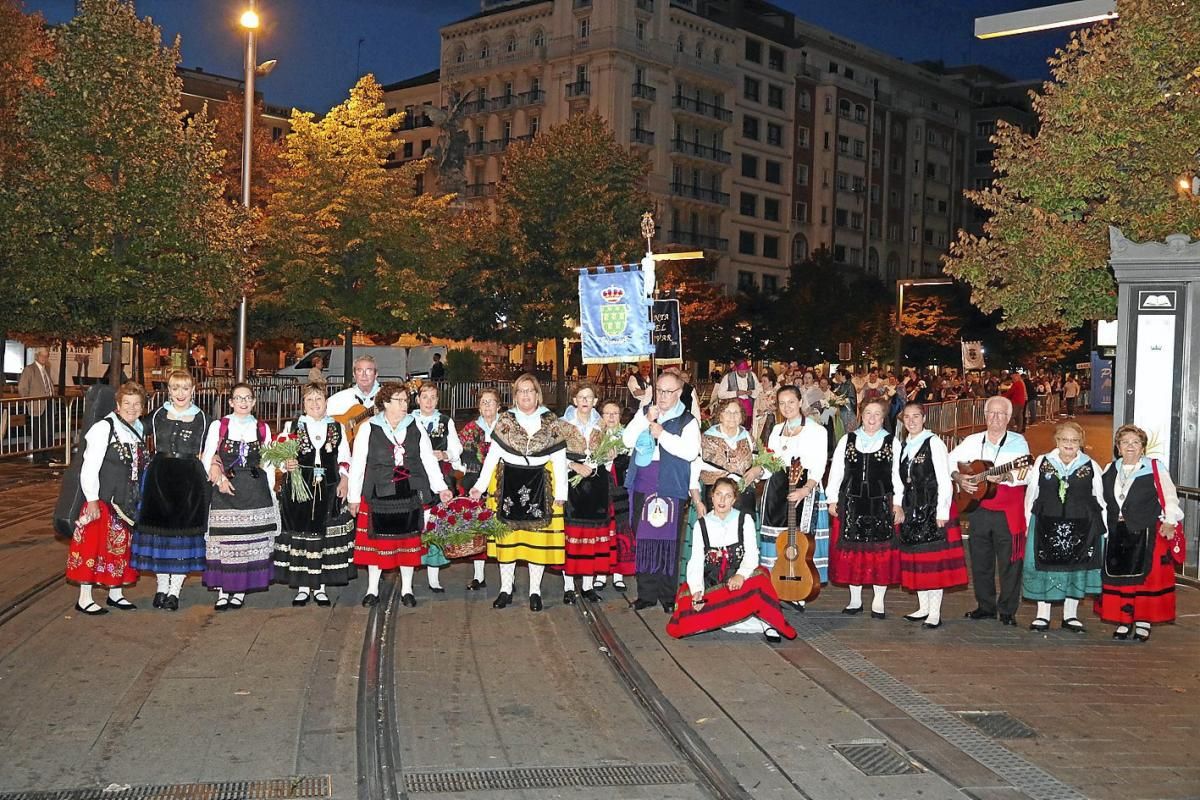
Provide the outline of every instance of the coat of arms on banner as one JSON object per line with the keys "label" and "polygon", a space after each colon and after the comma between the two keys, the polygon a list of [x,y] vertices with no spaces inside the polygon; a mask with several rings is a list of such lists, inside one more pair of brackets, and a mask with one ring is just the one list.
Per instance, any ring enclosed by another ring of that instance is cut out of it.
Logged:
{"label": "coat of arms on banner", "polygon": [[609,337],[614,338],[622,337],[626,332],[629,316],[629,305],[623,301],[626,294],[624,289],[616,285],[611,285],[600,292],[601,296],[604,302],[600,309],[600,318],[602,331]]}

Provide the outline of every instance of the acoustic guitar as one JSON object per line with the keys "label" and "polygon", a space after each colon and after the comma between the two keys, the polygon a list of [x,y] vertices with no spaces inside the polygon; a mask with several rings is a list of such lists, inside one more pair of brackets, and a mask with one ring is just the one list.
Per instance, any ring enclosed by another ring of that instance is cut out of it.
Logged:
{"label": "acoustic guitar", "polygon": [[976,489],[972,492],[963,491],[956,482],[955,504],[960,514],[971,512],[983,501],[992,498],[996,493],[996,484],[986,479],[990,476],[999,476],[1010,472],[1027,468],[1033,463],[1032,455],[1023,455],[1007,463],[996,466],[993,461],[977,460],[969,462],[959,462],[958,471],[961,476],[973,477],[977,480]]}
{"label": "acoustic guitar", "polygon": [[375,411],[364,406],[356,403],[341,414],[335,415],[334,419],[346,427],[349,444],[353,445],[357,430],[375,415]]}
{"label": "acoustic guitar", "polygon": [[[812,535],[806,530],[798,530],[796,504],[788,502],[788,531],[779,534],[776,540],[777,559],[771,571],[771,579],[780,600],[788,602],[801,602],[815,599],[819,594],[821,586],[818,572],[813,559],[815,547]],[[800,486],[805,479],[805,472],[799,460],[794,460],[788,470],[788,492]],[[811,514],[805,521],[805,528],[811,522]],[[810,493],[806,506],[814,499]]]}

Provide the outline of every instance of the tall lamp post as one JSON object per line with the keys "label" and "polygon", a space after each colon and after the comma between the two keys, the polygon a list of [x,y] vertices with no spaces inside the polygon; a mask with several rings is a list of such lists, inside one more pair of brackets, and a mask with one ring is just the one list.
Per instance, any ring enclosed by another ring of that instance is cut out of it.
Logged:
{"label": "tall lamp post", "polygon": [[901,279],[896,282],[897,299],[896,308],[896,340],[894,358],[896,373],[899,380],[902,367],[901,363],[903,339],[903,314],[904,288],[911,286],[953,285],[953,281],[946,278],[911,278],[909,279]]}

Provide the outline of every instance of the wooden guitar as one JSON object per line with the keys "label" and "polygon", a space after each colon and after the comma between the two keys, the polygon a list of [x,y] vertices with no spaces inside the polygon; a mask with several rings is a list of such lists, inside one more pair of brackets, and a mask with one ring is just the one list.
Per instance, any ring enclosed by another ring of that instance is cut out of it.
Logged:
{"label": "wooden guitar", "polygon": [[[788,502],[788,531],[779,534],[776,540],[777,559],[771,571],[771,579],[779,599],[788,602],[800,602],[815,599],[819,594],[821,586],[818,572],[813,559],[815,544],[809,531],[797,530],[797,504]],[[805,473],[799,461],[795,460],[788,469],[788,492],[801,486]],[[812,520],[810,515],[806,525]]]}
{"label": "wooden guitar", "polygon": [[1023,455],[1007,463],[997,466],[992,462],[984,460],[976,460],[969,462],[959,462],[958,471],[961,476],[973,477],[978,481],[974,492],[968,492],[960,489],[956,481],[955,505],[960,513],[967,513],[974,510],[982,501],[992,498],[996,492],[996,484],[986,479],[990,476],[999,476],[1012,471],[1028,468],[1034,462],[1031,455]]}
{"label": "wooden guitar", "polygon": [[374,409],[369,409],[362,405],[355,403],[343,413],[335,416],[333,418],[345,426],[350,444],[353,445],[354,440],[357,431],[363,423],[371,419],[375,413]]}

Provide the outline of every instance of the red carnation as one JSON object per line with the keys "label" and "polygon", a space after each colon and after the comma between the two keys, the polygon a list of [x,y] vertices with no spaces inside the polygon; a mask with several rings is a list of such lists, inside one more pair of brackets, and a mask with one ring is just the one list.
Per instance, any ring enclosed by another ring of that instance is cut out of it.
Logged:
{"label": "red carnation", "polygon": [[436,523],[429,521],[426,526],[426,531],[433,532],[436,528]]}
{"label": "red carnation", "polygon": [[275,441],[281,443],[288,441],[288,435],[280,433],[276,438]]}
{"label": "red carnation", "polygon": [[473,516],[470,511],[463,511],[463,519],[467,521],[472,521],[474,517]]}
{"label": "red carnation", "polygon": [[450,515],[446,520],[447,524],[452,526],[457,523],[457,517]]}
{"label": "red carnation", "polygon": [[290,433],[292,434],[288,434],[287,439],[292,440],[297,440],[298,438],[298,434],[294,433]]}
{"label": "red carnation", "polygon": [[489,520],[492,516],[492,512],[488,510],[484,510],[479,513],[479,519],[481,522],[485,522]]}

